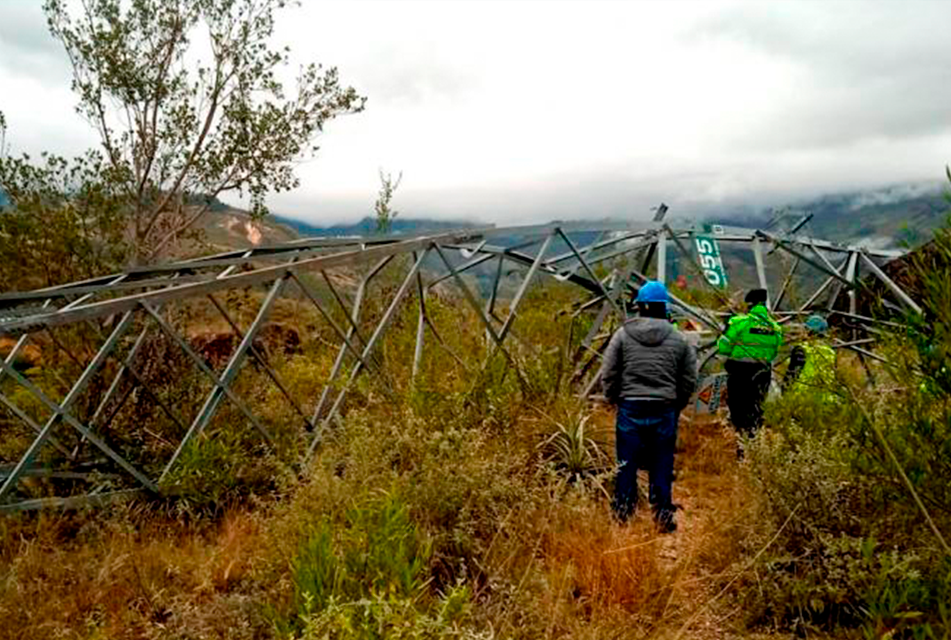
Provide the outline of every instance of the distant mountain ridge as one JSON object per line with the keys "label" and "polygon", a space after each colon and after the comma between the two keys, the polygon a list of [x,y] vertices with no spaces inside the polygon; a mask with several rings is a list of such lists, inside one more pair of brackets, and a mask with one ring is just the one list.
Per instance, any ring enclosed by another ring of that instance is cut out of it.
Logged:
{"label": "distant mountain ridge", "polygon": [[840,242],[850,242],[883,248],[918,245],[930,239],[932,231],[946,222],[951,211],[948,190],[938,183],[908,183],[879,188],[825,195],[785,207],[735,215],[711,216],[710,221],[749,226],[762,226],[781,211],[787,212],[787,223],[809,213],[814,214],[805,230],[811,235]]}
{"label": "distant mountain ridge", "polygon": [[[269,219],[279,224],[289,227],[302,236],[335,236],[372,235],[376,232],[377,224],[374,218],[366,217],[355,223],[334,225],[326,227],[317,226],[298,219],[276,214],[272,214]],[[463,220],[438,220],[422,218],[402,218],[398,217],[392,222],[391,233],[398,234],[403,234],[446,231],[456,229],[486,226]]]}
{"label": "distant mountain ridge", "polygon": [[[813,217],[805,229],[810,235],[836,241],[856,243],[879,247],[916,246],[930,239],[932,231],[946,222],[951,211],[948,188],[941,183],[905,183],[873,189],[834,193],[780,207],[756,209],[743,207],[730,213],[722,213],[706,216],[704,221],[746,226],[761,227],[783,210],[787,215],[786,222],[790,223],[805,214],[812,213]],[[373,235],[376,231],[376,220],[368,216],[354,223],[320,226],[285,215],[273,214],[261,221],[251,221],[246,212],[216,200],[203,224],[216,248],[234,246],[251,246],[286,241],[298,236],[338,236]],[[412,234],[491,226],[469,220],[443,220],[397,217],[392,224],[392,234]],[[0,188],[0,207],[10,206],[9,197]]]}

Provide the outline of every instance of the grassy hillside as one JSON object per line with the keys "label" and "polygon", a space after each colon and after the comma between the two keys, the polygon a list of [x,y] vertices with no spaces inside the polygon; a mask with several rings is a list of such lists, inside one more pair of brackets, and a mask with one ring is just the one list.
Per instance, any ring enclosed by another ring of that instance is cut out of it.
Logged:
{"label": "grassy hillside", "polygon": [[[736,461],[736,439],[724,413],[700,416],[685,410],[679,428],[674,491],[680,529],[667,537],[653,529],[645,500],[635,521],[619,525],[609,507],[613,481],[613,409],[579,398],[572,370],[594,312],[572,319],[571,311],[584,297],[568,285],[549,280],[528,292],[503,354],[489,357],[483,328],[452,285],[437,287],[426,303],[444,344],[429,336],[418,377],[410,377],[419,307],[405,304],[371,358],[374,369],[355,383],[340,419],[331,422],[314,459],[300,466],[301,420],[258,366],[244,366],[233,388],[274,433],[276,446],[269,450],[239,410],[226,403],[167,480],[170,498],[135,500],[99,511],[29,513],[0,518],[0,638],[432,639],[599,638],[947,638],[951,632],[951,553],[945,537],[951,530],[951,232],[944,231],[920,273],[927,322],[915,319],[876,347],[883,363],[840,350],[834,370],[768,400],[766,429]],[[329,325],[303,300],[289,296],[278,300],[270,321],[281,328],[273,343],[261,344],[273,369],[309,412],[323,389],[339,343]],[[156,476],[180,434],[146,394],[130,393],[105,435],[122,453]],[[148,383],[183,416],[196,415],[211,385],[156,332],[145,347]],[[227,328],[199,304],[183,303],[173,318],[195,344]],[[384,311],[406,261],[375,279],[360,323],[365,336]],[[10,464],[35,435],[1,413],[0,464]],[[226,296],[237,323],[247,326],[261,301],[261,291],[248,289]],[[27,373],[43,389],[61,394],[63,381],[48,361]],[[41,498],[53,480],[29,477],[17,491]],[[7,376],[0,384],[4,396],[35,410]],[[790,344],[802,338],[792,329],[777,368],[781,377]],[[73,361],[64,378],[78,377],[82,363]],[[279,338],[293,333],[298,338],[291,349]],[[704,295],[703,290],[687,290],[688,301]]]}
{"label": "grassy hillside", "polygon": [[246,248],[254,246],[283,243],[300,237],[293,229],[281,223],[274,217],[268,217],[262,220],[253,220],[246,211],[228,207],[212,209],[201,221],[204,236],[204,248],[206,252]]}
{"label": "grassy hillside", "polygon": [[[409,379],[418,311],[407,304],[375,354],[386,373],[362,376],[311,464],[295,470],[299,419],[256,367],[245,367],[234,390],[252,403],[282,445],[269,454],[239,412],[226,406],[187,454],[172,479],[177,497],[91,512],[28,514],[0,519],[0,638],[624,638],[773,638],[829,633],[838,638],[946,637],[951,628],[942,607],[951,594],[951,565],[875,433],[881,433],[940,531],[951,531],[947,453],[951,447],[947,370],[949,349],[948,296],[933,297],[928,310],[940,321],[896,335],[884,352],[890,363],[862,363],[844,351],[826,388],[805,388],[769,402],[767,433],[748,447],[747,463],[736,462],[734,436],[723,416],[684,414],[680,426],[675,491],[680,529],[671,536],[658,535],[644,511],[630,524],[620,525],[611,518],[613,411],[602,404],[581,401],[570,384],[572,359],[590,319],[572,323],[569,311],[579,294],[561,282],[530,290],[507,345],[510,356],[486,359],[484,332],[451,286],[439,289],[428,304],[446,345],[428,344],[417,381]],[[274,320],[295,327],[302,340],[295,352],[273,351],[271,364],[296,396],[314,403],[333,360],[333,333],[305,303],[281,299]],[[141,421],[143,398],[136,398],[109,432],[131,455],[162,457],[164,424]],[[368,328],[380,315],[398,274],[378,281],[363,320]],[[203,398],[188,385],[177,407],[188,416]],[[156,383],[174,383],[176,361],[164,359]],[[248,322],[258,302],[247,297],[238,321]],[[945,282],[951,260],[940,267],[938,283]],[[137,440],[143,426],[157,438]]]}

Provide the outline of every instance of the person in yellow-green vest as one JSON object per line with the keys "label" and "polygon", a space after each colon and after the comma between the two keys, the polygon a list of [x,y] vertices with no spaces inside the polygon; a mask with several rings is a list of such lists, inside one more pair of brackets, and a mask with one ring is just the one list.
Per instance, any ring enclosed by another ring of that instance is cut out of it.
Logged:
{"label": "person in yellow-green vest", "polygon": [[783,340],[781,326],[771,317],[767,308],[767,291],[763,289],[753,289],[747,294],[745,301],[749,308],[748,313],[731,317],[724,333],[718,340],[718,353],[727,356],[726,368],[727,374],[727,405],[730,411],[730,418],[737,432],[748,437],[754,436],[762,422],[764,402],[770,386],[772,375],[772,366]]}
{"label": "person in yellow-green vest", "polygon": [[836,353],[823,339],[828,330],[828,322],[821,315],[812,315],[806,319],[804,325],[807,331],[807,340],[793,347],[791,351],[789,364],[783,380],[783,388],[786,393],[799,393],[810,389],[819,394],[826,400],[832,400],[835,381]]}

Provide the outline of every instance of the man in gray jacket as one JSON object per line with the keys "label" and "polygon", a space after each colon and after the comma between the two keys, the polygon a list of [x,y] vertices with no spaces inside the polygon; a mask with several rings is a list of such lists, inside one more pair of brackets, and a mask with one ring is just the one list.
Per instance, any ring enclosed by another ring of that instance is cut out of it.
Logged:
{"label": "man in gray jacket", "polygon": [[634,511],[637,501],[637,470],[645,468],[649,473],[649,494],[656,522],[661,532],[668,533],[676,529],[672,499],[673,466],[679,414],[689,402],[696,385],[696,354],[685,338],[667,319],[667,289],[661,282],[649,281],[640,288],[636,300],[640,317],[630,320],[615,332],[605,351],[601,373],[604,395],[609,402],[617,406],[616,447],[619,469],[612,506],[619,520],[626,521]]}

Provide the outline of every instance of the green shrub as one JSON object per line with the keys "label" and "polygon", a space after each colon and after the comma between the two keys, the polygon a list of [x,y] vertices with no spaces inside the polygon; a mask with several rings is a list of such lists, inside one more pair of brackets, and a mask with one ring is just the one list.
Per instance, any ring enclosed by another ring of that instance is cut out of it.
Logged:
{"label": "green shrub", "polygon": [[539,445],[545,460],[553,470],[567,478],[571,482],[578,482],[607,470],[611,465],[610,455],[606,454],[601,444],[591,437],[588,424],[591,417],[583,408],[567,414],[566,419],[554,422],[554,432]]}
{"label": "green shrub", "polygon": [[293,595],[290,614],[275,619],[279,633],[289,637],[312,638],[438,638],[461,637],[463,632],[459,624],[465,618],[469,597],[468,589],[460,584],[436,598],[429,593],[426,570],[431,550],[410,518],[408,508],[396,497],[385,495],[348,510],[343,526],[334,528],[327,519],[303,534],[296,557],[291,560]]}
{"label": "green shrub", "polygon": [[[941,268],[919,266],[911,270],[922,284],[924,315],[909,317],[906,331],[887,337],[879,349],[888,362],[873,366],[872,386],[865,386],[840,358],[836,382],[830,389],[804,389],[769,402],[766,417],[769,428],[751,447],[749,470],[760,495],[759,516],[765,523],[751,539],[750,549],[766,549],[759,557],[758,580],[742,594],[753,619],[801,629],[860,630],[869,638],[951,638],[948,609],[951,563],[945,538],[951,531],[951,403],[949,399],[948,368],[951,343],[951,314],[947,314],[950,260]],[[935,253],[951,255],[951,230],[937,233]]]}

